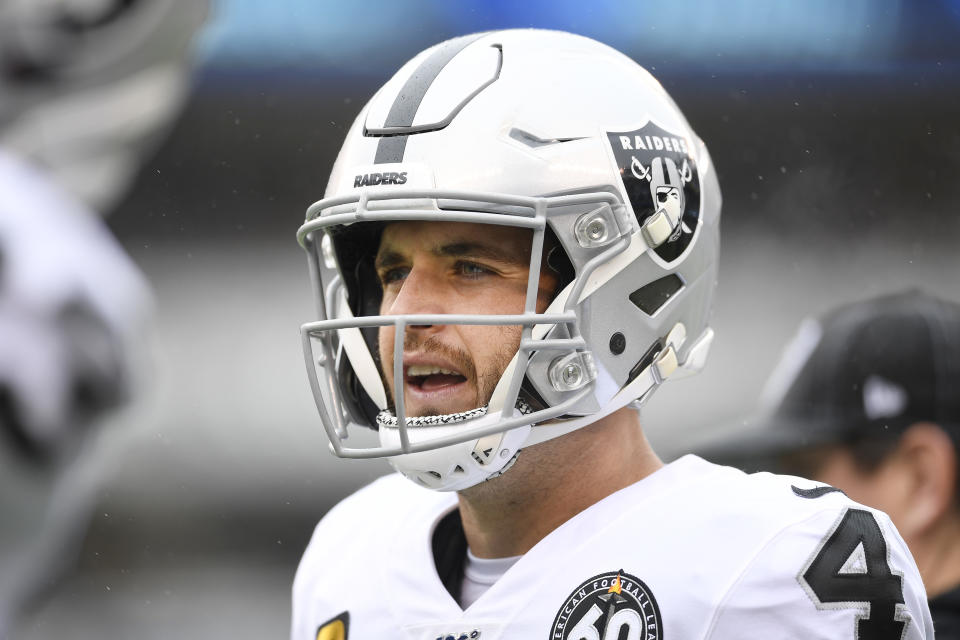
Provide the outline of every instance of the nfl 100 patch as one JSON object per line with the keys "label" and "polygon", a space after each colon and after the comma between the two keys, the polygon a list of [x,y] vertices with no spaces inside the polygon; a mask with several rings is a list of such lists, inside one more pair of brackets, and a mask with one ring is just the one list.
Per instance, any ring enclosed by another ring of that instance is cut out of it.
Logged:
{"label": "nfl 100 patch", "polygon": [[658,212],[664,213],[670,222],[671,232],[667,240],[655,248],[656,255],[668,262],[675,260],[689,245],[701,217],[701,186],[693,142],[683,135],[671,132],[651,122],[638,129],[622,132],[607,132],[608,140],[621,177],[624,189],[638,221],[641,225]]}
{"label": "nfl 100 patch", "polygon": [[549,640],[617,640],[622,637],[649,640],[662,640],[662,622],[659,608],[649,587],[638,578],[621,570],[601,574],[588,579],[574,589],[560,608],[550,631]]}

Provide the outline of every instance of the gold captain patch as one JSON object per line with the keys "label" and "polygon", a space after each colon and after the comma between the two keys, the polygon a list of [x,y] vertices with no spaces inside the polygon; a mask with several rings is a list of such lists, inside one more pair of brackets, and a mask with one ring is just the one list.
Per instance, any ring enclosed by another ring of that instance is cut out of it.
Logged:
{"label": "gold captain patch", "polygon": [[320,626],[317,631],[316,640],[347,640],[349,628],[349,613],[345,611]]}

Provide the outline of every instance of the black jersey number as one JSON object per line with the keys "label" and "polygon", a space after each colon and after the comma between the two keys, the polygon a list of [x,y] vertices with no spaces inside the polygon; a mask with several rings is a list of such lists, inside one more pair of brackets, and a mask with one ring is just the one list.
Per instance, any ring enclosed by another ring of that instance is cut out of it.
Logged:
{"label": "black jersey number", "polygon": [[[825,541],[821,549],[801,577],[822,605],[844,608],[857,608],[870,604],[866,614],[858,618],[855,637],[859,640],[901,640],[905,622],[896,618],[896,605],[904,603],[901,575],[892,574],[887,557],[887,546],[877,521],[870,512],[859,509],[848,509],[835,529]],[[844,568],[856,552],[858,547],[862,547],[863,564]]]}

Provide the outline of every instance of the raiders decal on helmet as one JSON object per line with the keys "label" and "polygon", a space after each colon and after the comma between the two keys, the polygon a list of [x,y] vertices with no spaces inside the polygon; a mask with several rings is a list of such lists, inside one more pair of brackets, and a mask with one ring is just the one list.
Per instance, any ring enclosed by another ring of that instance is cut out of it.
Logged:
{"label": "raiders decal on helmet", "polygon": [[617,640],[622,637],[649,640],[663,640],[662,623],[659,608],[649,588],[641,580],[621,570],[597,575],[585,581],[572,592],[558,612],[550,632],[549,640],[570,640],[586,638],[596,638],[600,640]]}
{"label": "raiders decal on helmet", "polygon": [[693,148],[686,137],[666,130],[649,121],[645,126],[635,131],[607,133],[625,190],[638,221],[642,225],[648,218],[662,210],[673,229],[669,238],[654,250],[661,258],[669,262],[680,256],[689,244],[700,218],[700,181]]}

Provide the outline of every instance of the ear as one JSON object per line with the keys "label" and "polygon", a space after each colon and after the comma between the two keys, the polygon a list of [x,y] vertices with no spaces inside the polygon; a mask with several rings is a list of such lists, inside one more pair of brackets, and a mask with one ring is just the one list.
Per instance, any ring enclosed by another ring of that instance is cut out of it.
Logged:
{"label": "ear", "polygon": [[902,435],[895,454],[901,464],[905,466],[908,473],[910,488],[909,504],[905,509],[898,527],[906,538],[928,533],[954,508],[957,467],[957,452],[949,435],[935,423],[921,422],[911,425]]}

